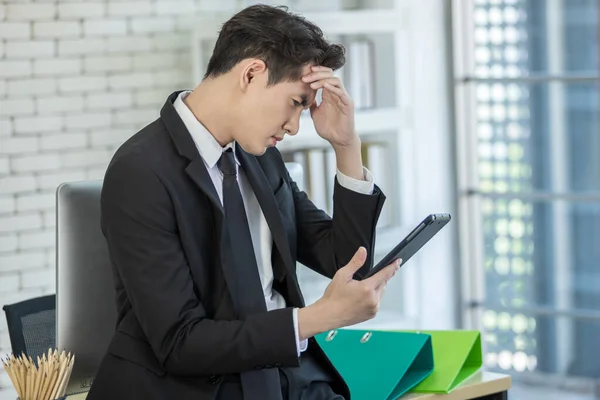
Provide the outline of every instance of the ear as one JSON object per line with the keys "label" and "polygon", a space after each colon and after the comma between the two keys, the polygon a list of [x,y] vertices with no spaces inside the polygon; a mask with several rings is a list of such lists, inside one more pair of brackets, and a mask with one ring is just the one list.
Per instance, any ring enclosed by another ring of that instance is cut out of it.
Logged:
{"label": "ear", "polygon": [[248,59],[243,65],[241,70],[242,72],[240,76],[240,84],[242,91],[246,91],[250,85],[257,82],[257,78],[267,78],[268,73],[266,64],[262,60],[258,59]]}

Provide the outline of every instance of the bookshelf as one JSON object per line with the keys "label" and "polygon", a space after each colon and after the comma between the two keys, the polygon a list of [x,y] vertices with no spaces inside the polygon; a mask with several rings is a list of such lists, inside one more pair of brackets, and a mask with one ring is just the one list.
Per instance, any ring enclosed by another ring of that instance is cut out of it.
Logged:
{"label": "bookshelf", "polygon": [[[357,131],[360,132],[361,140],[365,141],[383,132],[393,132],[399,129],[400,122],[398,109],[392,107],[388,108],[374,109],[357,112],[355,116],[355,126]],[[289,136],[283,141],[278,144],[279,151],[288,152],[301,149],[312,148],[329,147],[329,144],[315,132],[310,115],[302,115],[300,122],[300,128],[298,134],[294,136]]]}
{"label": "bookshelf", "polygon": [[[371,33],[388,33],[400,28],[398,24],[402,24],[403,20],[400,13],[395,10],[390,10],[382,9],[378,10],[366,9],[358,10],[347,10],[320,12],[300,12],[304,17],[318,25],[327,35],[336,34],[343,34],[347,35]],[[200,37],[213,37],[215,33],[219,30],[224,19],[217,19],[210,17],[200,17],[197,21],[199,25],[195,32]]]}
{"label": "bookshelf", "polygon": [[[412,114],[409,94],[412,90],[411,69],[404,59],[411,49],[410,36],[410,10],[403,0],[290,0],[276,2],[290,6],[291,11],[299,13],[319,26],[329,40],[343,44],[347,50],[347,63],[337,74],[342,80],[355,102],[355,126],[363,144],[363,160],[387,198],[378,226],[375,260],[379,259],[392,248],[413,228],[416,198],[403,194],[412,190],[417,181],[411,172],[413,139]],[[304,180],[301,185],[316,205],[331,213],[332,209],[331,197],[335,172],[335,157],[328,143],[316,134],[308,111],[301,118],[299,134],[287,138],[277,146],[287,161],[302,164]],[[411,260],[411,268],[402,271],[401,277],[390,282],[381,306],[381,316],[372,323],[390,325],[400,328],[412,328],[417,326],[418,311],[416,290],[418,286],[417,260]],[[234,12],[255,2],[239,0],[236,9],[205,14],[196,19],[192,36],[193,73],[195,82],[201,81],[220,27]],[[299,274],[300,282],[308,304],[322,296],[328,280],[302,267]],[[370,84],[366,93],[357,64],[369,71]]]}

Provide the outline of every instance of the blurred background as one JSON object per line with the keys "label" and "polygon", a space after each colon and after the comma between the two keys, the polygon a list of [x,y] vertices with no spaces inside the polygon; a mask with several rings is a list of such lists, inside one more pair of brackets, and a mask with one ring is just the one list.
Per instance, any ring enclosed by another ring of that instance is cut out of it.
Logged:
{"label": "blurred background", "polygon": [[[376,260],[381,257],[429,213],[451,212],[452,223],[405,265],[389,285],[379,317],[363,325],[373,328],[441,329],[477,329],[482,332],[486,369],[513,375],[512,399],[600,399],[600,237],[599,30],[597,0],[281,0],[270,4],[284,4],[319,24],[329,39],[345,44],[349,62],[338,72],[356,103],[356,128],[362,137],[364,161],[388,197],[378,228]],[[155,118],[170,92],[192,88],[200,81],[221,22],[253,1],[217,0],[54,1],[2,0],[0,7],[0,305],[55,292],[55,189],[61,182],[102,178],[109,159],[122,142]],[[334,155],[314,131],[308,115],[303,116],[300,135],[280,143],[285,159],[302,164],[305,175],[301,185],[318,205],[331,212],[332,179],[335,172]],[[308,303],[320,297],[328,281],[304,269],[299,276]],[[0,318],[0,355],[11,352],[5,318]],[[8,376],[0,370],[0,399],[15,399]]]}

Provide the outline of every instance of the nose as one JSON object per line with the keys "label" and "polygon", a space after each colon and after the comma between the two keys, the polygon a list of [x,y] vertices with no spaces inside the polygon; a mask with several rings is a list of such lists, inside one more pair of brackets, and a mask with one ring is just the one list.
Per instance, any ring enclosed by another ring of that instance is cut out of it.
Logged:
{"label": "nose", "polygon": [[293,118],[286,123],[283,127],[284,131],[289,135],[293,136],[297,134],[299,130],[299,116]]}

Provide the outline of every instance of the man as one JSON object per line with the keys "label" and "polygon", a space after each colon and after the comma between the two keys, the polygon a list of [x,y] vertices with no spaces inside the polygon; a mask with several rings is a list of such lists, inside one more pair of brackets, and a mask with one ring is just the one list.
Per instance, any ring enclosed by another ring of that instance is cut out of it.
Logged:
{"label": "man", "polygon": [[[175,92],[167,100],[158,119],[133,136],[116,153],[107,170],[102,191],[102,224],[112,260],[118,311],[116,331],[87,399],[196,399],[349,399],[348,389],[315,340],[313,335],[367,320],[376,314],[383,288],[399,267],[395,263],[369,279],[360,280],[372,265],[375,226],[385,198],[362,163],[359,137],[354,130],[353,104],[339,79],[331,72],[344,64],[343,47],[325,41],[319,28],[282,8],[259,5],[242,10],[223,25],[203,81],[192,91]],[[317,208],[291,179],[275,146],[287,134],[296,135],[301,112],[309,107],[318,134],[330,142],[335,151],[337,165],[333,219]],[[296,260],[333,280],[321,299],[306,307],[296,277]],[[317,90],[323,90],[322,102],[317,106],[315,98]]]}

